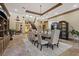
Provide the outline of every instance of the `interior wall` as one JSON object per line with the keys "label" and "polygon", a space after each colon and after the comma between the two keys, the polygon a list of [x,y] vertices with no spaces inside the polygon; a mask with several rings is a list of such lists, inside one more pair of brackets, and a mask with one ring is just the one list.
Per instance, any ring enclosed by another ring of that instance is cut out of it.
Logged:
{"label": "interior wall", "polygon": [[[50,19],[49,22],[51,24],[52,21],[59,21],[63,20],[68,22],[69,24],[69,31],[73,30],[72,29],[72,26],[75,30],[79,31],[79,9],[78,11],[74,11],[74,12],[63,15],[55,18]],[[70,39],[71,38],[71,34],[69,34]],[[48,25],[50,26],[52,25]],[[49,28],[50,28],[51,27],[49,27]]]}
{"label": "interior wall", "polygon": [[[51,24],[53,21],[59,21],[64,20],[68,22],[69,24],[69,26],[72,26],[74,29],[79,31],[79,23],[78,25],[79,21],[79,11],[74,11],[76,12],[69,13],[55,18],[53,18],[49,20],[49,25],[48,23],[49,29]],[[12,13],[10,19],[10,29],[16,29],[16,16],[20,16],[19,20],[20,18],[21,22],[22,20],[24,25],[23,17],[22,19],[23,15],[19,14]],[[27,19],[27,18],[26,17],[26,19]],[[69,27],[69,28],[70,28],[70,27]]]}
{"label": "interior wall", "polygon": [[79,23],[78,25],[79,21],[79,11],[74,11],[76,12],[69,13],[62,16],[57,17],[49,20],[54,21],[59,21],[64,20],[68,22],[70,26],[72,26],[75,30],[79,30]]}
{"label": "interior wall", "polygon": [[14,13],[12,13],[10,17],[10,22],[9,20],[10,24],[9,25],[10,29],[14,30],[18,30],[16,28],[16,24],[17,20],[16,22],[16,17],[19,16],[20,23],[22,24],[22,32],[24,32],[25,20],[23,19],[23,15]]}
{"label": "interior wall", "polygon": [[22,32],[25,33],[25,21],[29,21],[28,20],[32,22],[33,22],[35,18],[33,17],[24,17],[24,18],[22,17],[26,15],[20,14],[19,14],[11,12],[10,20],[10,24],[9,25],[10,29],[15,30],[16,30],[16,17],[19,16],[20,23],[22,24]]}
{"label": "interior wall", "polygon": [[10,25],[9,23],[9,28],[14,30],[16,27],[15,28],[16,22],[15,24],[16,20],[15,22],[16,17],[13,13],[10,17],[10,22],[9,20]]}

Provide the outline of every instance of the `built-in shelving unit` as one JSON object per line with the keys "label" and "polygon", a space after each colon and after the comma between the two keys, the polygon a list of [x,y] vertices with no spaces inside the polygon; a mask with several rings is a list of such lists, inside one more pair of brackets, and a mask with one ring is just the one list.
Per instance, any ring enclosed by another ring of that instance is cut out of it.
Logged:
{"label": "built-in shelving unit", "polygon": [[59,24],[60,30],[61,30],[60,34],[60,38],[63,39],[68,39],[69,34],[68,36],[69,32],[68,34],[68,22],[64,21],[60,21]]}
{"label": "built-in shelving unit", "polygon": [[0,55],[2,55],[10,40],[9,29],[9,19],[7,19],[7,17],[4,12],[0,10]]}

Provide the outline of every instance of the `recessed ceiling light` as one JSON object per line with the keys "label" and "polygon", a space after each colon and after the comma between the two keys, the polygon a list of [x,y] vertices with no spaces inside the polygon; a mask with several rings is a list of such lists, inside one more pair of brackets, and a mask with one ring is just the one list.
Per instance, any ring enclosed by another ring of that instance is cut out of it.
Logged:
{"label": "recessed ceiling light", "polygon": [[26,15],[26,17],[29,17],[29,15]]}
{"label": "recessed ceiling light", "polygon": [[32,18],[34,16],[29,16]]}
{"label": "recessed ceiling light", "polygon": [[79,6],[76,4],[72,6],[75,8],[77,8]]}
{"label": "recessed ceiling light", "polygon": [[39,18],[40,17],[36,17],[37,21]]}
{"label": "recessed ceiling light", "polygon": [[40,19],[38,17],[35,19]]}
{"label": "recessed ceiling light", "polygon": [[15,12],[19,11],[17,10],[19,9],[14,9]]}
{"label": "recessed ceiling light", "polygon": [[44,17],[41,19],[46,19]]}

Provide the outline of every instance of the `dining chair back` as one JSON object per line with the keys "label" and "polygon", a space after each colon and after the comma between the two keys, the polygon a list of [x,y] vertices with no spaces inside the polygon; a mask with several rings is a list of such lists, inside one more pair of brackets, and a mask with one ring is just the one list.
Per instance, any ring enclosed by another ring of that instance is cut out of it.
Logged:
{"label": "dining chair back", "polygon": [[41,43],[42,37],[41,38],[41,33],[38,32],[37,34],[38,38],[38,43]]}
{"label": "dining chair back", "polygon": [[52,38],[50,40],[49,38],[49,43],[52,43],[53,42],[54,30],[52,30],[51,33],[50,37]]}
{"label": "dining chair back", "polygon": [[53,41],[53,44],[57,44],[59,41],[60,30],[56,29],[54,29]]}

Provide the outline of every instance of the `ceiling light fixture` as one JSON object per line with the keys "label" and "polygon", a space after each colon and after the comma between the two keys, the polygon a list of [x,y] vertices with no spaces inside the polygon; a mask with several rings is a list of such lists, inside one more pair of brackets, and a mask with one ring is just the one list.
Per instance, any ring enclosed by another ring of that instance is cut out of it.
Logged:
{"label": "ceiling light fixture", "polygon": [[42,19],[45,19],[43,16]]}
{"label": "ceiling light fixture", "polygon": [[77,8],[78,6],[78,4],[73,5],[74,8]]}
{"label": "ceiling light fixture", "polygon": [[[41,11],[42,5],[40,5],[40,14],[41,14]],[[42,22],[42,16],[40,15],[40,19]]]}
{"label": "ceiling light fixture", "polygon": [[26,17],[29,17],[29,15],[26,15]]}
{"label": "ceiling light fixture", "polygon": [[19,9],[14,9],[15,12],[19,11],[17,10]]}
{"label": "ceiling light fixture", "polygon": [[32,18],[34,16],[29,16]]}
{"label": "ceiling light fixture", "polygon": [[37,20],[40,18],[36,17]]}

